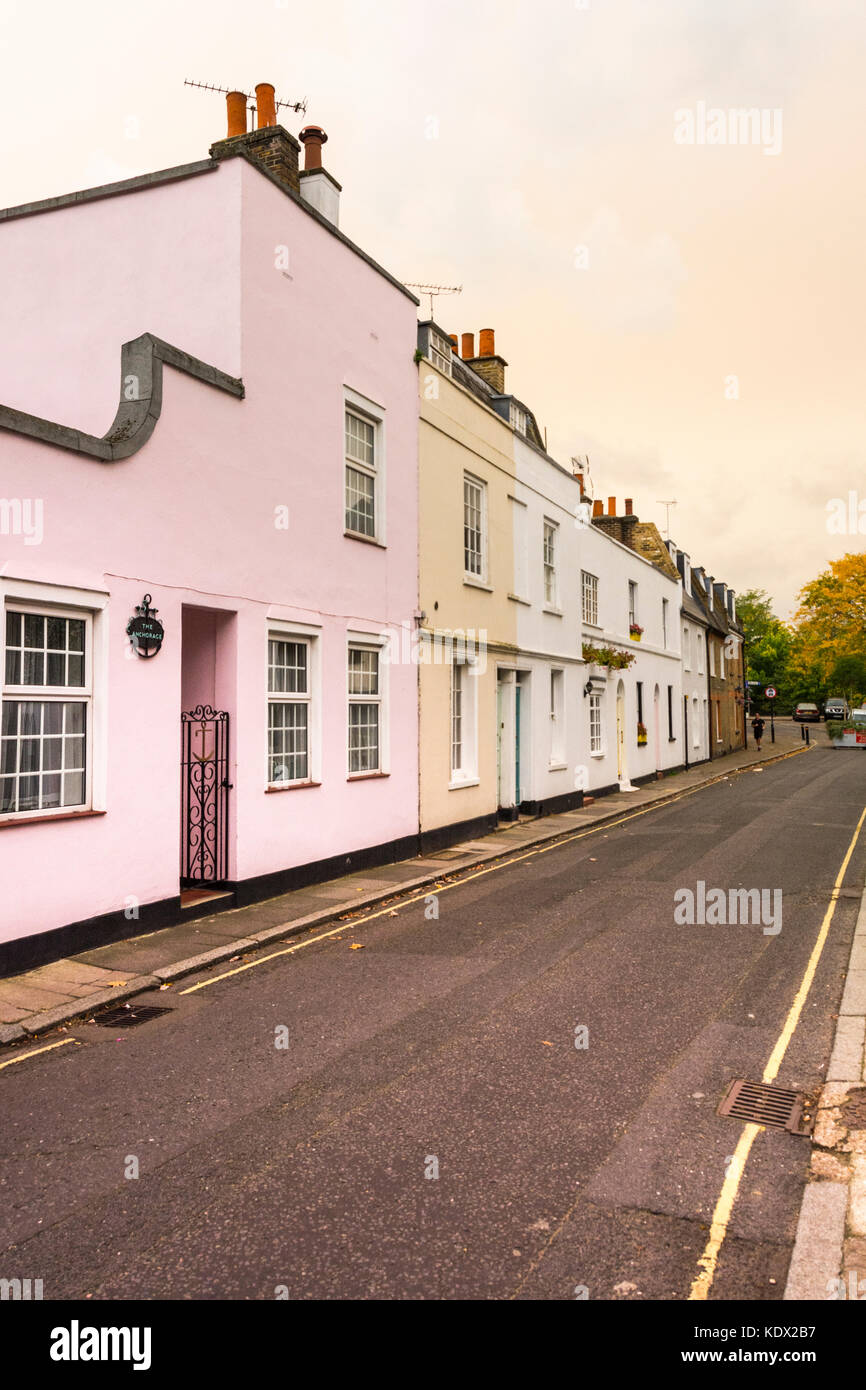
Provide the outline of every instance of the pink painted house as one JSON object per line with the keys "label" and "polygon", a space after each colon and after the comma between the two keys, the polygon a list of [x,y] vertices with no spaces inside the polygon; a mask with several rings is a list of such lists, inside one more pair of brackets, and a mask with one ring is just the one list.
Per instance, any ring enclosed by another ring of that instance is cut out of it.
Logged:
{"label": "pink painted house", "polygon": [[[0,583],[3,694],[0,774],[0,970],[7,971],[226,905],[249,903],[341,871],[411,855],[418,845],[417,671],[388,659],[387,634],[415,622],[417,606],[417,451],[416,300],[338,230],[339,186],[321,166],[322,131],[305,128],[306,168],[299,171],[300,144],[276,122],[272,87],[257,87],[258,129],[247,132],[243,97],[229,95],[229,133],[202,162],[0,213]],[[126,627],[147,602],[151,636],[132,642]]]}

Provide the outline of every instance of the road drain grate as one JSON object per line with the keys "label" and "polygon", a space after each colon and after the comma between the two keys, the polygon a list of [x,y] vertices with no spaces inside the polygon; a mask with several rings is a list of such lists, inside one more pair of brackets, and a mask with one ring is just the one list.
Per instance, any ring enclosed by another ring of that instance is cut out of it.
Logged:
{"label": "road drain grate", "polygon": [[153,1018],[172,1012],[169,1008],[154,1006],[127,1007],[122,1005],[111,1009],[95,1017],[94,1021],[98,1026],[116,1028],[131,1028],[148,1021]]}
{"label": "road drain grate", "polygon": [[801,1094],[777,1086],[740,1079],[732,1082],[717,1112],[721,1116],[728,1116],[739,1120],[787,1130],[798,1135],[810,1135],[813,1125],[811,1109]]}

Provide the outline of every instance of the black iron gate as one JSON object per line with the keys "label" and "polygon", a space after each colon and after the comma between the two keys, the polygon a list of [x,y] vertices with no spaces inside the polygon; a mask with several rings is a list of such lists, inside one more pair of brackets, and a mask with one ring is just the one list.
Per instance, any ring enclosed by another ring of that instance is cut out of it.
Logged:
{"label": "black iron gate", "polygon": [[228,879],[228,833],[229,715],[224,711],[216,711],[206,705],[199,705],[194,710],[182,713],[182,747],[181,886],[208,886],[222,883]]}

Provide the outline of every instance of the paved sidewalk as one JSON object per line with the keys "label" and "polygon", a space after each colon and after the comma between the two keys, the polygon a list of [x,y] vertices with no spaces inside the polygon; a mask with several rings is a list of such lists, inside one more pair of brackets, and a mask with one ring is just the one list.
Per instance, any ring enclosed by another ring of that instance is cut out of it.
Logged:
{"label": "paved sidewalk", "polygon": [[805,1190],[784,1298],[788,1300],[842,1300],[866,1298],[866,891],[864,887],[827,1076],[818,1105],[809,1183]]}
{"label": "paved sidewalk", "polygon": [[798,727],[781,720],[777,725],[775,746],[765,738],[760,756],[752,744],[745,750],[625,792],[602,797],[578,810],[510,824],[486,836],[462,842],[433,854],[354,873],[244,908],[235,909],[106,945],[0,980],[0,1043],[15,1043],[177,979],[209,965],[239,957],[269,943],[385,903],[409,891],[434,884],[517,851],[615,820],[625,813],[668,801],[690,791],[747,771],[751,776],[779,758],[807,752]]}

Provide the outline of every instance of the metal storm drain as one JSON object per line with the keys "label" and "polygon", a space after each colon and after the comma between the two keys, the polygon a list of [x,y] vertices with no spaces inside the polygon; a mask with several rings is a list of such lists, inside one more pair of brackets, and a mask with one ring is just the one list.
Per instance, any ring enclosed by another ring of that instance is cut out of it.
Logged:
{"label": "metal storm drain", "polygon": [[783,1129],[798,1135],[810,1135],[814,1122],[812,1112],[804,1097],[797,1092],[772,1085],[740,1079],[732,1082],[717,1111],[720,1116],[727,1116],[743,1121]]}
{"label": "metal storm drain", "polygon": [[168,1008],[155,1006],[126,1007],[121,1005],[105,1012],[95,1017],[94,1021],[99,1027],[122,1028],[131,1028],[172,1011]]}

